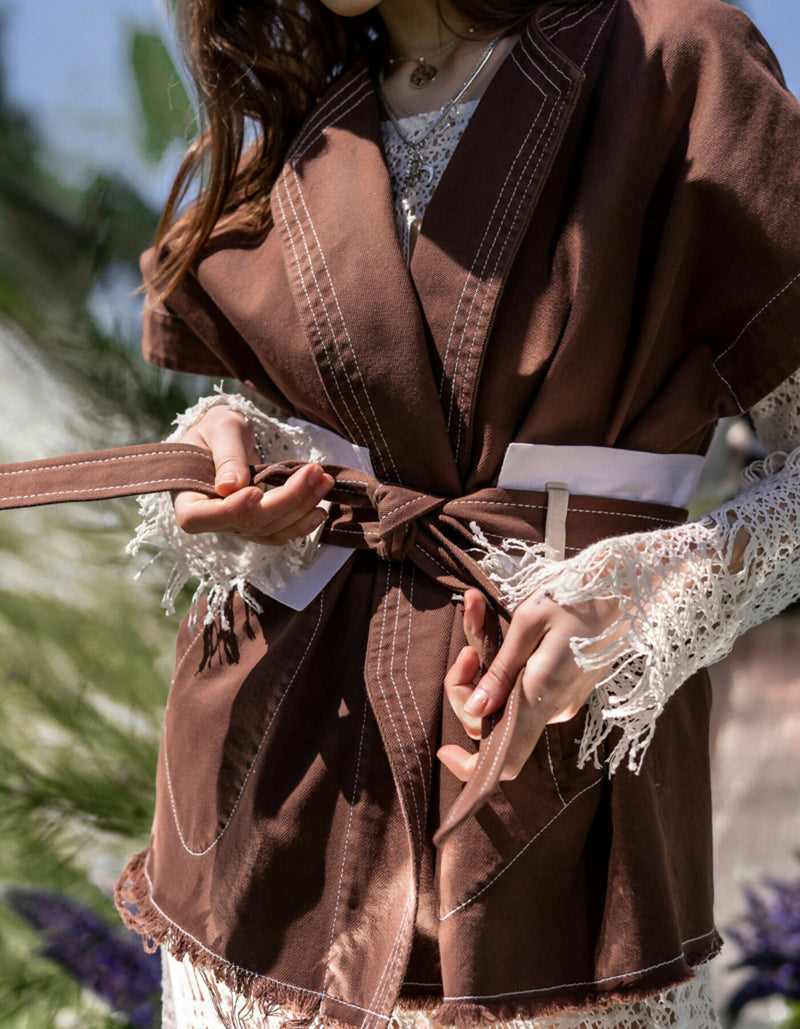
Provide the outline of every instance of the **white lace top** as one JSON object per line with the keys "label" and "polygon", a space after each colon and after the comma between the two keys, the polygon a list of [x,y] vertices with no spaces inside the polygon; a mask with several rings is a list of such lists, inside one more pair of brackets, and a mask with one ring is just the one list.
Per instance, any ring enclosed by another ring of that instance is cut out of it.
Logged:
{"label": "white lace top", "polygon": [[[382,121],[381,128],[395,201],[399,237],[404,254],[409,261],[419,226],[432,196],[457,145],[460,140],[477,105],[475,100],[456,104],[442,123],[424,143],[424,172],[411,185],[407,180],[409,149],[390,120]],[[439,115],[437,111],[403,117],[398,120],[403,135],[413,141],[420,139]]]}

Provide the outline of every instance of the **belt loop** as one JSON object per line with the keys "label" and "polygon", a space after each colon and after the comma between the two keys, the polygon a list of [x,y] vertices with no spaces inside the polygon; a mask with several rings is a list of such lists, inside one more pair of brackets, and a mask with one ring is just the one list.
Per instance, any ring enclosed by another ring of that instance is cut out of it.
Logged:
{"label": "belt loop", "polygon": [[557,482],[547,482],[546,487],[548,498],[545,528],[545,543],[552,553],[554,559],[560,561],[564,560],[566,547],[566,522],[569,498],[569,488],[565,483]]}

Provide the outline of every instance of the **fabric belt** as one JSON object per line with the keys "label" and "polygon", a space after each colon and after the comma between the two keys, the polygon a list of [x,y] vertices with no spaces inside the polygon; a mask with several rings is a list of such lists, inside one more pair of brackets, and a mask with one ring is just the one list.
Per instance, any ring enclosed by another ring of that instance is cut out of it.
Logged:
{"label": "fabric belt", "polygon": [[[334,486],[325,498],[333,504],[321,538],[324,543],[370,550],[388,562],[408,559],[450,591],[459,592],[476,586],[492,597],[502,622],[510,618],[493,584],[475,559],[473,521],[479,525],[488,538],[500,541],[512,537],[540,543],[546,538],[561,559],[568,548],[578,550],[605,536],[680,524],[687,517],[684,509],[610,498],[581,496],[570,498],[566,483],[548,483],[546,492],[485,488],[459,498],[439,497],[378,480],[368,473],[326,463],[325,470],[334,477]],[[0,466],[0,510],[185,489],[216,495],[214,462],[208,451],[186,444],[166,443],[119,448]],[[474,773],[441,823],[434,840],[439,843],[482,805],[497,783],[519,709],[521,676],[502,711],[484,720],[484,735]],[[253,467],[252,483],[265,487],[282,485],[303,462],[295,461]]]}

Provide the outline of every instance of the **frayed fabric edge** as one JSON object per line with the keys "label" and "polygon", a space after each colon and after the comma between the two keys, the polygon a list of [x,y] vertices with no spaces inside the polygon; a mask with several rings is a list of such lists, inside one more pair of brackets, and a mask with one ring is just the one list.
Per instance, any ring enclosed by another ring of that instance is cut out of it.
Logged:
{"label": "frayed fabric edge", "polygon": [[[200,975],[221,982],[234,997],[245,1001],[264,1018],[275,1017],[277,1006],[285,1016],[284,1029],[354,1029],[351,1024],[327,1015],[320,1015],[320,995],[301,988],[275,982],[255,972],[240,968],[211,952],[167,917],[154,902],[146,867],[149,850],[130,858],[115,891],[115,903],[124,923],[142,937],[145,949],[152,953],[162,946],[177,961],[188,959]],[[426,994],[401,995],[396,999],[395,1010],[423,1013],[439,1026],[457,1029],[479,1029],[488,1025],[514,1023],[522,1029],[521,1023],[568,1017],[589,1011],[600,1014],[618,1005],[645,1001],[692,980],[697,969],[719,953],[721,940],[715,932],[705,945],[666,964],[662,974],[648,977],[647,988],[631,984],[606,991],[588,988],[569,990],[569,998],[510,1001],[504,1000],[476,1003],[443,1000],[440,995]],[[682,971],[670,970],[670,965],[682,965]],[[392,1015],[387,1015],[388,1029],[392,1029]]]}
{"label": "frayed fabric edge", "polygon": [[[151,954],[163,946],[178,962],[187,958],[200,973],[209,975],[226,986],[233,996],[246,998],[262,1016],[274,1015],[276,1006],[291,1012],[288,1025],[323,1025],[319,1018],[319,997],[300,988],[276,983],[256,973],[238,967],[211,952],[165,916],[153,901],[145,866],[149,850],[131,858],[121,874],[114,896],[116,907],[125,925],[142,937],[144,949]],[[324,1019],[325,1029],[352,1029],[352,1026],[330,1019]]]}

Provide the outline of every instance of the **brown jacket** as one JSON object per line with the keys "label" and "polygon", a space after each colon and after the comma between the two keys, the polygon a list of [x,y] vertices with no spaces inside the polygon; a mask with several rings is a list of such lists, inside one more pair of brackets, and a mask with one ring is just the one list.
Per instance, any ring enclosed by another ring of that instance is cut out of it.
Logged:
{"label": "brown jacket", "polygon": [[[464,641],[454,592],[475,579],[459,497],[491,534],[542,538],[543,498],[493,489],[508,443],[592,444],[669,453],[703,453],[718,418],[751,406],[800,365],[799,112],[768,49],[743,14],[716,0],[596,0],[577,7],[543,3],[489,86],[430,204],[408,273],[398,245],[374,88],[365,66],[352,68],[312,111],[272,192],[273,229],[254,242],[221,235],[168,303],[171,312],[147,314],[144,354],[166,368],[239,378],[287,410],[369,447],[378,481],[364,487],[377,545],[343,499],[328,539],[361,547],[309,608],[296,613],[264,597],[261,617],[233,602],[234,631],[209,635],[182,627],[161,752],[153,845],[124,872],[119,893],[132,925],[265,1003],[278,1002],[330,1025],[380,1027],[398,1002],[437,1009],[439,1021],[474,1025],[498,1016],[534,1015],[653,993],[685,978],[719,947],[712,916],[707,679],[698,675],[668,703],[640,776],[576,767],[580,720],[549,728],[515,783],[485,782],[478,811],[434,757],[439,741],[469,742],[442,698],[442,676]],[[566,542],[573,551],[604,535],[669,524],[676,512],[594,499],[571,511]],[[451,498],[420,519],[390,520],[398,484],[422,497]],[[447,817],[450,833],[437,849],[432,834]]]}

